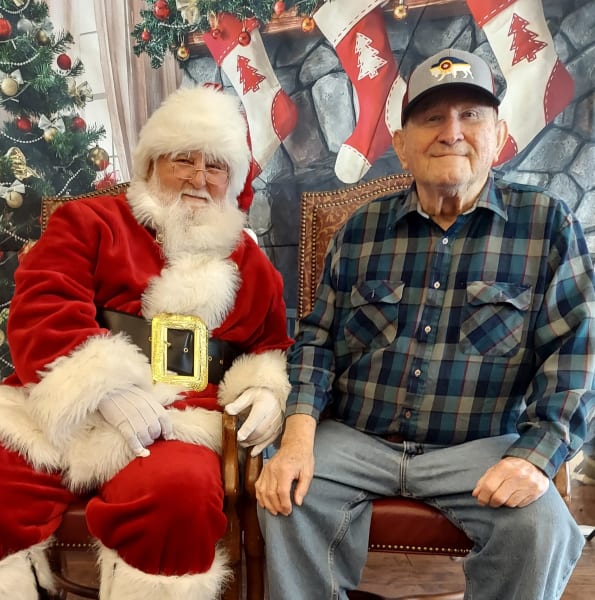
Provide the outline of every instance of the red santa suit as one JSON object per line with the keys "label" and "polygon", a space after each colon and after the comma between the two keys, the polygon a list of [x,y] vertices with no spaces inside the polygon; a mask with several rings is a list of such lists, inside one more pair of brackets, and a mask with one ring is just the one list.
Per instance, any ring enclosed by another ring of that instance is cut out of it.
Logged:
{"label": "red santa suit", "polygon": [[[187,251],[183,241],[169,248],[160,243],[152,226],[162,220],[162,208],[149,192],[145,182],[132,182],[127,195],[103,196],[66,203],[54,213],[43,236],[23,258],[15,277],[17,289],[11,304],[8,334],[16,371],[0,387],[0,551],[0,598],[3,591],[3,569],[23,556],[37,564],[42,582],[47,579],[40,550],[59,524],[65,508],[81,494],[93,493],[86,512],[89,528],[101,543],[102,599],[158,598],[147,594],[148,587],[181,598],[215,598],[227,575],[225,558],[216,547],[226,528],[220,472],[221,407],[237,398],[243,391],[254,386],[270,388],[283,409],[288,390],[284,351],[292,341],[287,335],[281,277],[257,244],[242,230],[244,215],[237,209],[220,228],[205,235],[203,251]],[[114,334],[98,325],[97,312],[100,306],[149,319],[161,312],[200,316],[207,325],[212,338],[232,343],[240,352],[219,385],[210,382],[203,391],[189,391],[175,384],[153,384],[149,360],[125,333]],[[104,420],[97,410],[102,398],[135,385],[169,408],[175,439],[154,441],[146,458],[136,457],[118,430]],[[125,574],[113,582],[105,581],[114,564]]]}

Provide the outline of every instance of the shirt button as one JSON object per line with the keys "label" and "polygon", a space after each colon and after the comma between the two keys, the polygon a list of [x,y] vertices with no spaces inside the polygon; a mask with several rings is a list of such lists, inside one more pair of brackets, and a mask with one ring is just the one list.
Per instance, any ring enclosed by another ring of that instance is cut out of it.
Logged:
{"label": "shirt button", "polygon": [[439,289],[441,284],[439,283],[441,282],[434,282],[433,286],[435,290],[436,289]]}
{"label": "shirt button", "polygon": [[446,237],[442,239],[442,243],[443,245],[447,245],[449,240]]}
{"label": "shirt button", "polygon": [[430,326],[426,326],[424,329],[424,331],[427,335],[428,334],[431,332],[432,328]]}
{"label": "shirt button", "polygon": [[406,419],[410,419],[411,417],[411,412],[410,410],[406,410],[404,414],[404,415]]}
{"label": "shirt button", "polygon": [[421,371],[420,369],[416,369],[414,372],[415,377],[419,377],[421,375]]}

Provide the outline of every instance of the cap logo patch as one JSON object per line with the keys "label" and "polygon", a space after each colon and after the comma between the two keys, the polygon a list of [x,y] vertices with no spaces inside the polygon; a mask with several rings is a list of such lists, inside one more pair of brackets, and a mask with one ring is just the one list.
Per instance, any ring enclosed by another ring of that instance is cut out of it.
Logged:
{"label": "cap logo patch", "polygon": [[447,57],[442,58],[436,63],[430,67],[431,74],[441,82],[446,76],[451,76],[455,79],[458,78],[458,74],[461,73],[463,78],[473,77],[471,66],[468,62],[454,57],[447,56]]}

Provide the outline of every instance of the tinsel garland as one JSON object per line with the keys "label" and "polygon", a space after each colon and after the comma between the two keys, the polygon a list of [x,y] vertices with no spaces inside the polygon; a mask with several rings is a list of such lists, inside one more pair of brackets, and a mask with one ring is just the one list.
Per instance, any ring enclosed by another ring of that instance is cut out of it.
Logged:
{"label": "tinsel garland", "polygon": [[[225,12],[232,14],[241,20],[254,17],[265,27],[276,12],[295,10],[298,16],[310,16],[321,0],[257,0],[147,0],[147,8],[140,11],[141,21],[136,24],[131,33],[135,39],[134,52],[138,57],[144,52],[150,57],[152,68],[160,68],[167,52],[171,52],[180,62],[187,58],[187,53],[179,52],[188,33],[210,31],[217,14]],[[166,18],[156,16],[156,12],[163,15],[160,9],[167,5],[164,12],[168,14]],[[191,15],[192,20],[184,19]]]}

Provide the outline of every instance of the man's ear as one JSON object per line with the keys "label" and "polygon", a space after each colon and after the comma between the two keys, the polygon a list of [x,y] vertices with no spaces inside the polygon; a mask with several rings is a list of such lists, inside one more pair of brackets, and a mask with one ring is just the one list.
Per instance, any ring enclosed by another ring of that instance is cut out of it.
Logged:
{"label": "man's ear", "polygon": [[494,157],[493,163],[496,162],[503,148],[506,143],[508,136],[508,126],[505,120],[499,118],[496,123],[496,130],[497,144],[496,153]]}
{"label": "man's ear", "polygon": [[403,169],[407,170],[408,166],[407,161],[405,155],[405,135],[403,130],[398,129],[393,133],[392,138],[392,145],[395,152],[400,162]]}

